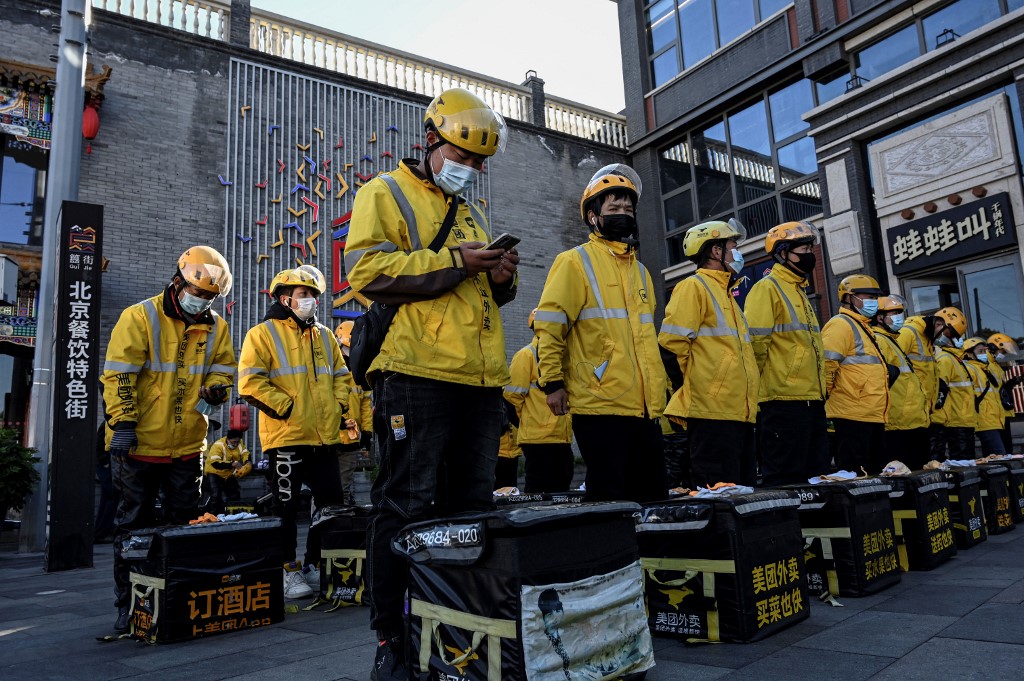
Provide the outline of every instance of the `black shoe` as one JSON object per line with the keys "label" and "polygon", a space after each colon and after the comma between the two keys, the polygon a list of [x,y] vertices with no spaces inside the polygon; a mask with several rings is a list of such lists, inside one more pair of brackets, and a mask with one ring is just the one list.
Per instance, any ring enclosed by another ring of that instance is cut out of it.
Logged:
{"label": "black shoe", "polygon": [[129,612],[128,607],[119,607],[118,614],[114,627],[114,631],[118,633],[126,633],[129,628],[128,621],[129,623]]}
{"label": "black shoe", "polygon": [[409,677],[404,658],[401,639],[396,637],[380,641],[376,651],[374,665],[370,677],[370,681],[408,681]]}

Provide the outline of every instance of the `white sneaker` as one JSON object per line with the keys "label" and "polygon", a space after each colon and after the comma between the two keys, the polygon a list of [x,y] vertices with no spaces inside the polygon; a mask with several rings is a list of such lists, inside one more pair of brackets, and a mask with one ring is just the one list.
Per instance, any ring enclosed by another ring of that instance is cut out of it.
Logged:
{"label": "white sneaker", "polygon": [[318,568],[314,567],[310,567],[308,572],[302,572],[305,582],[314,592],[319,593],[321,589],[320,572]]}
{"label": "white sneaker", "polygon": [[310,596],[314,593],[307,583],[301,571],[294,571],[290,572],[286,571],[284,574],[284,597],[287,599],[300,599]]}

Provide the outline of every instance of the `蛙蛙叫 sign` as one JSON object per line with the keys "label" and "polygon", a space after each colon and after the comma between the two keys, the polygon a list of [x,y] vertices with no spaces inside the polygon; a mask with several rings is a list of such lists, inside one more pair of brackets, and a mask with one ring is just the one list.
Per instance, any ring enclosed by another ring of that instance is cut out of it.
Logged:
{"label": "\u86d9\u86d9\u53eb sign", "polygon": [[1016,244],[1017,240],[1010,199],[1008,193],[998,193],[930,216],[887,229],[886,236],[888,251],[894,275],[901,275]]}

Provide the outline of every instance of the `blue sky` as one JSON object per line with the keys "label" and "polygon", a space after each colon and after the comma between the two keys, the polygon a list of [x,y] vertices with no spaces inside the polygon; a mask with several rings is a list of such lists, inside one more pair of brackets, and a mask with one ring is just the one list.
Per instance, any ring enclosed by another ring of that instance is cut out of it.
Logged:
{"label": "blue sky", "polygon": [[253,0],[252,6],[507,81],[522,83],[527,70],[534,69],[545,82],[545,92],[605,110],[620,111],[624,105],[616,3],[609,0],[519,0],[515,2],[496,0],[339,0],[334,2],[298,3],[291,0]]}

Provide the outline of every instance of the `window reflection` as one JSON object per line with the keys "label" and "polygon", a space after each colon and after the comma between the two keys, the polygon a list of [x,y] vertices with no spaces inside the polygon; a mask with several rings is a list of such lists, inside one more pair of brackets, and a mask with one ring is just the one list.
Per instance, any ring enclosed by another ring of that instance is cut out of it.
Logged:
{"label": "window reflection", "polygon": [[729,157],[725,141],[725,124],[721,122],[695,134],[693,138],[696,186],[700,219],[731,208],[733,204],[731,190]]}
{"label": "window reflection", "polygon": [[46,175],[46,153],[26,143],[22,143],[9,136],[0,136],[2,143],[2,169],[0,173],[0,242],[20,244],[41,245]]}
{"label": "window reflection", "polygon": [[688,225],[694,222],[694,213],[692,201],[692,196],[691,191],[687,190],[670,198],[665,201],[666,231],[670,232]]}
{"label": "window reflection", "polygon": [[910,61],[921,54],[916,25],[912,24],[857,53],[857,60],[856,75],[872,80],[901,65]]}
{"label": "window reflection", "polygon": [[939,36],[948,29],[952,31],[957,35],[952,37],[959,37],[999,17],[1000,11],[998,0],[960,0],[924,18],[922,24],[926,49],[930,51],[940,46]]}
{"label": "window reflection", "polygon": [[648,10],[648,16],[651,52],[655,53],[676,39],[676,26],[675,17],[673,12],[674,0],[660,0]]}
{"label": "window reflection", "polygon": [[672,47],[664,53],[655,58],[653,62],[653,68],[654,86],[657,87],[669,81],[679,72],[676,48]]}
{"label": "window reflection", "polygon": [[770,95],[769,99],[774,139],[780,141],[805,130],[810,126],[802,120],[801,116],[814,107],[810,80],[802,79]]}
{"label": "window reflection", "polygon": [[749,0],[716,0],[716,6],[718,19],[719,41],[720,46],[725,45],[753,27],[755,23],[753,3]]}
{"label": "window reflection", "polygon": [[822,212],[822,206],[820,184],[816,179],[793,188],[782,193],[782,217],[784,221],[797,221],[805,219]]}
{"label": "window reflection", "polygon": [[685,0],[679,4],[679,21],[683,47],[683,69],[688,68],[710,54],[715,50],[715,32],[711,0]]}
{"label": "window reflection", "polygon": [[787,184],[794,180],[817,171],[817,164],[813,139],[808,137],[804,137],[788,145],[778,148],[778,154],[779,168],[782,184]]}

